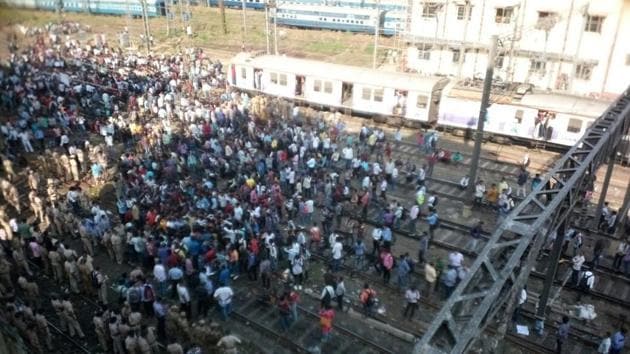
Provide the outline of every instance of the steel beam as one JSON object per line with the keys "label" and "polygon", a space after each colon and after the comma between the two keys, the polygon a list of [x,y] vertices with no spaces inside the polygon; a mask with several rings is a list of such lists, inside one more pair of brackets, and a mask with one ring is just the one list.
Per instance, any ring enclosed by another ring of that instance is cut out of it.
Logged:
{"label": "steel beam", "polygon": [[[603,163],[630,124],[630,86],[585,133],[581,140],[556,162],[554,167],[543,179],[543,183],[526,197],[506,218],[496,229],[471,266],[467,277],[461,281],[429,326],[424,335],[414,348],[414,353],[461,353],[466,351],[470,344],[485,328],[490,322],[497,309],[505,304],[511,294],[518,290],[518,284],[528,277],[530,267],[521,265],[530,264],[538,253],[546,235],[543,229],[550,230],[567,219],[574,205],[580,198],[580,188],[585,176]],[[504,240],[520,239],[518,245]],[[486,297],[480,298],[476,296],[484,291]]]}
{"label": "steel beam", "polygon": [[594,217],[591,224],[591,229],[599,230],[599,222],[604,204],[606,199],[607,194],[615,163],[616,151],[616,145],[612,150],[612,152],[609,157],[606,172],[603,183],[595,213]]}

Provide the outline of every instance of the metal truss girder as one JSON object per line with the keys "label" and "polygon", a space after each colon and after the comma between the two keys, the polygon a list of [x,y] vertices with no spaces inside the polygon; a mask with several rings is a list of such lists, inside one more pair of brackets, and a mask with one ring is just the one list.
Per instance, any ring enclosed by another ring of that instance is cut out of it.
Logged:
{"label": "metal truss girder", "polygon": [[[414,353],[464,353],[468,346],[485,328],[492,318],[488,315],[496,312],[497,306],[501,306],[506,300],[501,294],[505,294],[507,282],[517,280],[508,288],[508,293],[513,293],[520,281],[525,281],[529,273],[528,267],[520,267],[524,257],[530,262],[538,252],[545,236],[538,232],[548,226],[552,229],[557,225],[547,225],[551,223],[562,222],[567,219],[575,202],[585,175],[591,173],[604,162],[607,156],[601,153],[615,146],[630,123],[630,88],[628,88],[586,132],[579,142],[566,153],[543,179],[542,183],[515,208],[496,229],[471,266],[467,277],[461,281],[428,327],[425,333],[414,349]],[[492,265],[497,275],[492,284],[482,292],[486,293],[480,303],[475,302],[474,306],[467,306],[466,302],[478,301],[479,290],[468,290],[478,288],[471,282],[486,278],[484,272],[489,270],[488,264]],[[561,188],[556,189],[542,190],[550,181],[562,179]],[[519,242],[509,245],[514,247],[504,247],[504,240],[518,237]],[[440,346],[445,340],[449,343],[446,347]],[[567,173],[567,168],[576,169],[571,173]],[[503,248],[503,252],[496,252],[497,247]],[[540,213],[531,213],[538,209]],[[515,278],[515,271],[519,272]]]}

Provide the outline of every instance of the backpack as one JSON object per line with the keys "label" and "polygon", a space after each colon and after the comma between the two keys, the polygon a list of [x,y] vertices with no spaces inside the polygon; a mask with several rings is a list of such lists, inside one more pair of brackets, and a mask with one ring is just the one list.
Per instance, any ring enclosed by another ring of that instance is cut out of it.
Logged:
{"label": "backpack", "polygon": [[147,284],[145,284],[144,287],[144,298],[146,302],[153,302],[155,298],[154,290],[153,289],[151,285]]}
{"label": "backpack", "polygon": [[128,300],[130,304],[133,303],[139,303],[141,299],[141,297],[139,289],[135,287],[131,288],[130,288],[128,292]]}
{"label": "backpack", "polygon": [[325,293],[323,299],[322,298],[322,303],[326,304],[330,304],[332,296],[330,291],[329,291],[327,287],[325,288]]}
{"label": "backpack", "polygon": [[100,284],[98,280],[98,274],[100,274],[96,271],[92,271],[91,275],[91,279],[92,285],[94,288],[100,288]]}

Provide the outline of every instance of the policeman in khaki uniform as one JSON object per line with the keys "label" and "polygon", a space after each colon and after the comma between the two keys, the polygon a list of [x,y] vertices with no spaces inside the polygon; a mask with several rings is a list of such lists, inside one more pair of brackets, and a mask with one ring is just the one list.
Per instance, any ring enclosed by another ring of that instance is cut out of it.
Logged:
{"label": "policeman in khaki uniform", "polygon": [[53,277],[57,283],[61,283],[64,277],[64,273],[62,263],[62,257],[56,249],[52,249],[48,254],[48,258],[49,258],[53,274]]}
{"label": "policeman in khaki uniform", "polygon": [[107,353],[108,349],[107,332],[105,322],[103,316],[104,316],[103,312],[98,312],[93,318],[93,322],[96,335],[100,346],[103,351]]}
{"label": "policeman in khaki uniform", "polygon": [[52,339],[47,320],[45,316],[38,310],[36,310],[34,316],[37,329],[38,336],[43,339],[45,343],[48,350],[52,350]]}
{"label": "policeman in khaki uniform", "polygon": [[115,230],[113,234],[111,236],[111,241],[115,257],[115,259],[118,264],[122,264],[123,262],[123,254],[124,250],[123,239],[117,231],[119,230]]}
{"label": "policeman in khaki uniform", "polygon": [[28,195],[31,210],[32,210],[36,218],[37,219],[38,219],[40,223],[45,223],[46,220],[44,212],[44,207],[42,199],[38,196],[36,191],[32,190]]}
{"label": "policeman in khaki uniform", "polygon": [[120,332],[120,325],[118,317],[111,317],[109,324],[109,330],[110,336],[112,340],[112,348],[114,354],[126,354],[123,347],[123,343]]}
{"label": "policeman in khaki uniform", "polygon": [[55,313],[59,319],[59,326],[61,330],[61,331],[65,332],[67,329],[67,323],[66,318],[63,313],[64,313],[64,307],[61,300],[59,299],[58,295],[54,294],[52,294],[51,299],[51,304],[55,312]]}
{"label": "policeman in khaki uniform", "polygon": [[69,296],[67,294],[62,302],[63,312],[63,316],[65,316],[65,320],[67,321],[68,325],[69,332],[71,337],[74,337],[76,331],[80,338],[84,338],[85,336],[79,324],[72,304],[69,300]]}
{"label": "policeman in khaki uniform", "polygon": [[80,291],[78,286],[79,280],[79,272],[77,264],[73,257],[71,255],[64,264],[64,268],[68,279],[68,284],[71,291],[77,295]]}

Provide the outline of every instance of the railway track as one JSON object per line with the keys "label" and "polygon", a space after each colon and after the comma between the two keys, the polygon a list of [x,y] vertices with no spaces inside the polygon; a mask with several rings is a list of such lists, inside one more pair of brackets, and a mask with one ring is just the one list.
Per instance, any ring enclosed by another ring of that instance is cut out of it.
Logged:
{"label": "railway track", "polygon": [[[468,226],[448,221],[442,221],[443,230],[435,233],[435,237],[432,241],[432,246],[442,250],[451,251],[458,251],[468,257],[475,257],[476,253],[469,250],[465,246],[468,241]],[[573,335],[574,339],[581,344],[572,344],[575,348],[577,353],[587,353],[592,352],[593,346],[597,343],[598,335],[593,334],[588,328],[580,329],[579,334]],[[589,296],[597,300],[607,303],[613,304],[621,311],[629,305],[623,298],[601,290],[596,286]],[[555,332],[549,330],[541,337],[536,337],[536,342],[549,348],[553,348],[555,341]],[[378,219],[378,215],[372,211],[372,213],[368,213],[368,218],[362,221],[366,224],[373,226],[380,224],[374,221]],[[346,213],[344,217],[346,220],[345,224],[347,225],[361,219],[356,214]],[[396,230],[393,232],[397,236],[417,240],[418,237],[407,232]],[[530,277],[537,282],[542,282],[545,276],[542,272],[534,271]],[[579,290],[571,287],[566,287],[561,290],[570,295],[577,296],[580,292]],[[551,320],[546,325],[550,328],[555,328],[552,321],[559,321],[561,315],[556,311],[554,316],[550,316]],[[531,325],[533,329],[534,317],[534,309],[532,309],[529,314]],[[518,341],[526,340],[516,334],[510,334]],[[613,284],[608,286],[614,286],[614,281],[610,281],[605,284]],[[348,236],[348,231],[341,228]],[[560,282],[556,282],[556,286],[561,285]],[[590,328],[594,331],[598,328]],[[442,256],[446,256],[445,252]]]}
{"label": "railway track", "polygon": [[[383,334],[371,338],[367,335],[378,335],[374,331],[368,330],[361,334],[349,329],[345,324],[352,320],[346,316],[336,315],[333,321],[333,328],[331,338],[326,342],[321,342],[321,329],[319,321],[319,315],[315,312],[318,305],[316,301],[307,297],[302,297],[302,305],[298,305],[298,320],[293,323],[288,331],[283,331],[279,323],[280,317],[277,306],[266,302],[261,299],[262,292],[257,291],[255,287],[245,290],[237,291],[236,295],[249,300],[236,306],[234,310],[237,319],[255,327],[262,332],[270,335],[289,347],[290,352],[311,353],[315,352],[330,353],[362,353],[366,354],[377,353],[386,354],[391,353],[408,352],[412,348],[411,344],[396,340]],[[374,339],[378,337],[378,342]]]}

